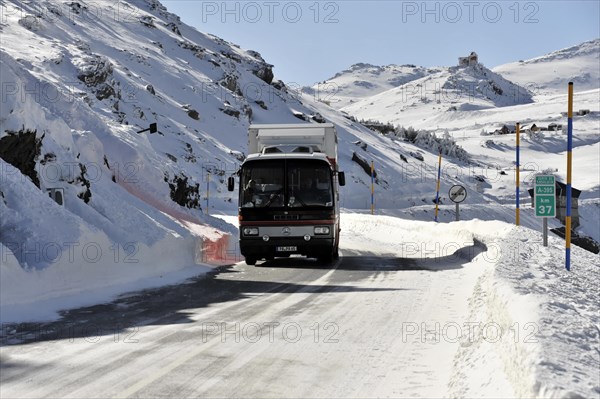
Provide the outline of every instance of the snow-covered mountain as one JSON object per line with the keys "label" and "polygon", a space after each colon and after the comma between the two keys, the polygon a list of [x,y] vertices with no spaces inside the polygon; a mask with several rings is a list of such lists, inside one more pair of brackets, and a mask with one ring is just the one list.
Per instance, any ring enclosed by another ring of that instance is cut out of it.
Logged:
{"label": "snow-covered mountain", "polygon": [[339,109],[360,100],[402,85],[414,80],[439,71],[439,69],[430,69],[413,65],[397,65],[377,66],[365,63],[359,63],[353,65],[348,69],[338,73],[333,77],[304,90],[307,93],[311,94],[335,108]]}
{"label": "snow-covered mountain", "polygon": [[397,65],[377,66],[360,62],[337,74],[333,77],[304,90],[308,93],[338,109],[343,109],[351,113],[359,109],[369,108],[370,103],[381,104],[388,108],[394,108],[397,112],[405,107],[417,107],[419,102],[428,103],[433,101],[439,104],[449,104],[457,108],[472,108],[465,103],[474,104],[475,108],[513,105],[531,102],[531,91],[526,87],[520,87],[488,69],[482,64],[476,63],[466,67],[445,67],[427,68],[414,65]]}
{"label": "snow-covered mountain", "polygon": [[342,108],[347,113],[362,119],[373,119],[393,123],[406,124],[407,120],[418,119],[419,115],[424,113],[432,115],[446,112],[469,111],[532,103],[532,96],[529,90],[507,80],[478,63],[471,66],[441,68],[437,71],[381,93],[368,97]]}
{"label": "snow-covered mountain", "polygon": [[510,63],[495,67],[493,71],[518,84],[527,87],[536,95],[564,93],[569,80],[573,82],[575,92],[597,89],[600,87],[600,39],[596,39],[528,60]]}

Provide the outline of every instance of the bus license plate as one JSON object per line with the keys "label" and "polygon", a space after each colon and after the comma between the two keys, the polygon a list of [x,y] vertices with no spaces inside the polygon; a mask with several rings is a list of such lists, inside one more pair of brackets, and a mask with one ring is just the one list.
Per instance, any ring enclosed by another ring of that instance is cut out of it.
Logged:
{"label": "bus license plate", "polygon": [[295,246],[279,246],[275,249],[279,252],[292,252],[297,251],[297,247]]}

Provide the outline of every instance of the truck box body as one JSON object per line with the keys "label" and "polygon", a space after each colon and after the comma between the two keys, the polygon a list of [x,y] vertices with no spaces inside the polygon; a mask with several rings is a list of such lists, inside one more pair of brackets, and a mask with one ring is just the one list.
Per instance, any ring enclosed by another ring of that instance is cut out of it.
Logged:
{"label": "truck box body", "polygon": [[249,154],[240,168],[239,195],[240,249],[248,264],[253,264],[260,259],[270,259],[298,254],[330,261],[337,257],[339,241],[339,185],[344,181],[343,172],[337,171],[337,135],[333,124],[308,124],[296,124],[250,125],[249,130]]}
{"label": "truck box body", "polygon": [[262,153],[265,148],[277,146],[306,146],[325,154],[335,164],[337,157],[337,137],[334,125],[330,123],[324,124],[295,124],[251,125],[249,128],[249,133],[248,154]]}

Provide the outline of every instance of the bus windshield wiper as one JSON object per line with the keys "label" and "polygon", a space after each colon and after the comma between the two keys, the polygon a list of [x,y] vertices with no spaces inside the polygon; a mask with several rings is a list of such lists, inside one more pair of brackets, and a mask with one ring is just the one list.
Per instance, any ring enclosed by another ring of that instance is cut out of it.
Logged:
{"label": "bus windshield wiper", "polygon": [[275,193],[271,194],[269,200],[265,203],[264,207],[269,207],[271,204],[275,199],[280,197],[283,191],[284,190],[280,190]]}

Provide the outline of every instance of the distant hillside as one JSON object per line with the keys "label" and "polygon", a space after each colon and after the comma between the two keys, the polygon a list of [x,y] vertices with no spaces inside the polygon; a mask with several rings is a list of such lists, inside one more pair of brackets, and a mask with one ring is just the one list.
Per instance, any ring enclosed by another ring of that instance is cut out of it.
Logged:
{"label": "distant hillside", "polygon": [[531,103],[532,95],[527,89],[511,82],[480,64],[470,66],[441,68],[436,71],[402,85],[361,100],[341,109],[347,113],[361,119],[371,119],[409,126],[415,121],[434,114],[450,113],[458,111],[469,111]]}
{"label": "distant hillside", "polygon": [[566,93],[568,81],[574,81],[574,91],[586,91],[600,88],[600,39],[595,39],[567,48],[552,52],[548,54],[528,60],[510,63],[495,67],[493,71],[518,84],[529,87],[536,94],[547,94]]}
{"label": "distant hillside", "polygon": [[310,88],[305,88],[304,91],[311,94],[335,108],[339,109],[363,99],[399,86],[420,78],[437,71],[437,69],[430,69],[413,65],[395,65],[379,66],[363,63],[359,63],[353,65],[348,69],[338,73],[333,77],[313,86]]}

